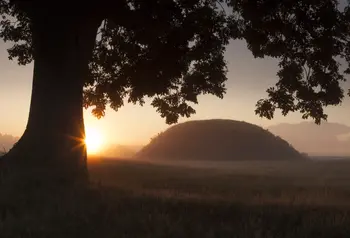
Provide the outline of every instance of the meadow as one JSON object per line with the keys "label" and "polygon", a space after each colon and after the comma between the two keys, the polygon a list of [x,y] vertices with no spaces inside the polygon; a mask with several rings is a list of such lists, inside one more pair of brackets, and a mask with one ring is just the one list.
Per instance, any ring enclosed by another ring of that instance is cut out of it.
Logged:
{"label": "meadow", "polygon": [[52,187],[44,193],[40,190],[23,186],[20,193],[16,193],[10,198],[0,197],[0,237],[130,237],[240,237],[244,238],[321,237],[350,237],[350,160],[324,161],[277,161],[223,162],[219,163],[207,162],[192,162],[188,161],[179,163],[123,160],[94,160],[89,163],[90,178],[94,184],[88,189]]}

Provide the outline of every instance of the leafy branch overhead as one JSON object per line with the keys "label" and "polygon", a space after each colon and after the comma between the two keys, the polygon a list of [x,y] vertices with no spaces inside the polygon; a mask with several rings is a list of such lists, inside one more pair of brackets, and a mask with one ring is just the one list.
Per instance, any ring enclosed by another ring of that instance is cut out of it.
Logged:
{"label": "leafy branch overhead", "polygon": [[280,69],[277,74],[279,79],[275,86],[267,90],[268,98],[258,101],[256,111],[261,117],[272,118],[276,109],[281,109],[283,115],[297,111],[301,112],[304,119],[311,117],[318,123],[328,118],[324,111],[325,106],[340,104],[344,96],[344,92],[340,84],[346,80],[339,67],[339,58],[344,58],[349,64],[349,27],[348,6],[343,13],[338,8],[338,2],[333,0],[263,1],[236,1],[236,8],[241,20],[243,32],[243,38],[248,42],[248,47],[256,57],[262,58],[266,56],[278,58]]}
{"label": "leafy branch overhead", "polygon": [[204,93],[210,93],[222,98],[225,91],[226,71],[226,65],[224,58],[225,45],[228,44],[229,36],[226,16],[215,5],[215,1],[208,1],[204,4],[199,4],[195,1],[185,6],[186,0],[182,5],[172,1],[163,1],[154,5],[140,1],[133,4],[127,18],[117,20],[107,19],[102,26],[100,34],[101,39],[97,42],[91,67],[91,74],[87,86],[88,96],[86,102],[86,106],[97,105],[98,110],[94,111],[97,116],[102,116],[105,108],[106,103],[110,103],[111,107],[116,110],[123,105],[123,97],[128,97],[128,102],[144,104],[144,96],[154,97],[152,105],[156,107],[158,112],[170,123],[176,122],[179,116],[188,116],[196,111],[186,103],[197,103],[197,95]]}
{"label": "leafy branch overhead", "polygon": [[[224,96],[227,67],[224,58],[225,48],[230,39],[244,39],[255,57],[276,57],[279,61],[280,70],[277,74],[279,80],[275,86],[268,89],[268,98],[258,101],[256,113],[263,117],[272,118],[276,109],[281,109],[284,115],[296,111],[302,112],[304,118],[312,117],[317,122],[327,118],[323,110],[325,106],[339,104],[345,95],[340,83],[346,80],[335,58],[341,57],[350,62],[349,24],[348,8],[343,12],[338,11],[336,0],[285,0],[281,1],[267,0],[233,0],[229,1],[197,0],[189,1],[185,0],[117,1],[104,0],[91,2],[98,13],[101,26],[98,32],[94,52],[89,66],[90,70],[86,77],[84,100],[84,107],[94,107],[93,114],[99,118],[104,116],[107,104],[116,111],[122,106],[125,100],[143,105],[145,97],[152,97],[152,104],[168,124],[177,122],[179,116],[188,117],[196,112],[189,104],[197,104],[199,94],[211,94],[221,98]],[[40,0],[22,1],[0,0],[0,13],[2,17],[0,25],[0,37],[14,44],[8,51],[10,59],[17,59],[21,66],[33,61],[31,37],[31,20],[23,6]],[[91,17],[92,15],[82,13],[82,17]],[[82,6],[80,12],[85,11]]]}

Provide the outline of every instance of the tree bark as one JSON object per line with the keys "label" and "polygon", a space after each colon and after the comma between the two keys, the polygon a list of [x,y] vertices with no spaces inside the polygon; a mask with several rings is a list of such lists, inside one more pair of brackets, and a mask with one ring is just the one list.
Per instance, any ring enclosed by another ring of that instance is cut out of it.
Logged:
{"label": "tree bark", "polygon": [[83,90],[84,82],[88,69],[88,64],[91,58],[99,23],[80,16],[59,16],[45,13],[36,15],[32,20],[32,31],[34,63],[33,82],[29,118],[24,134],[15,146],[9,152],[4,159],[5,168],[10,168],[15,174],[21,168],[26,171],[30,170],[38,172],[38,170],[52,176],[71,182],[87,179],[87,162],[86,147],[84,143],[85,136],[83,114]]}

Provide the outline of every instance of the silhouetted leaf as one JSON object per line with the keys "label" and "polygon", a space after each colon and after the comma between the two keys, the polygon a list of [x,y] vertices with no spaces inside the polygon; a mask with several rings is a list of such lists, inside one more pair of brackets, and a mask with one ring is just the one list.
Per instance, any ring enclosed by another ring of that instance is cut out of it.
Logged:
{"label": "silhouetted leaf", "polygon": [[[256,113],[271,120],[276,109],[281,109],[283,115],[296,111],[302,112],[304,118],[312,117],[317,123],[326,118],[324,107],[331,105],[339,105],[345,94],[339,83],[345,80],[344,74],[340,71],[337,60],[340,56],[350,63],[350,53],[349,28],[350,11],[348,6],[342,13],[338,8],[338,2],[334,0],[229,0],[225,1],[205,0],[187,1],[183,0],[117,1],[103,0],[87,2],[83,5],[71,5],[68,9],[65,2],[55,2],[55,7],[50,7],[51,11],[64,11],[70,14],[78,11],[82,18],[87,16],[99,19],[101,24],[93,53],[93,58],[89,65],[90,72],[86,75],[84,99],[84,107],[94,107],[93,114],[99,118],[104,116],[107,105],[117,111],[126,101],[143,105],[147,96],[153,100],[152,104],[168,123],[175,123],[180,116],[189,116],[196,111],[187,103],[198,103],[198,95],[209,94],[222,98],[225,92],[226,64],[224,57],[225,47],[231,39],[244,39],[255,57],[272,57],[278,59],[280,69],[277,73],[279,80],[274,87],[267,90],[268,98],[258,102]],[[14,44],[8,50],[10,59],[16,59],[21,66],[33,61],[31,30],[31,19],[40,11],[41,1],[0,0],[0,37]],[[344,72],[350,73],[350,67]]]}
{"label": "silhouetted leaf", "polygon": [[283,110],[281,114],[286,115],[290,112],[298,111],[302,113],[304,118],[313,118],[317,123],[327,118],[323,110],[327,106],[340,104],[344,96],[343,90],[339,84],[346,79],[340,71],[337,57],[345,57],[349,63],[349,22],[346,18],[348,7],[343,14],[338,8],[338,2],[334,0],[267,0],[263,1],[257,0],[237,0],[230,4],[235,6],[234,13],[240,21],[239,28],[250,49],[255,57],[273,57],[278,59],[280,69],[277,74],[279,80],[274,87],[267,90],[268,99],[258,102],[256,113],[271,120],[276,108]]}

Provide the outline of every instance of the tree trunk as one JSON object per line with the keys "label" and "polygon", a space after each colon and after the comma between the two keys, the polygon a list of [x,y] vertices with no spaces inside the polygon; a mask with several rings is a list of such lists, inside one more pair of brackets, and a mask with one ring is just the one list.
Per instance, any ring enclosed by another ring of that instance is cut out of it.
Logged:
{"label": "tree trunk", "polygon": [[87,162],[86,147],[84,143],[85,136],[83,114],[83,88],[96,37],[99,22],[93,22],[80,16],[73,17],[61,16],[50,16],[45,14],[35,16],[32,23],[34,66],[32,92],[29,117],[25,132],[19,141],[7,155],[4,160],[5,168],[9,168],[13,173],[17,173],[20,166],[25,171],[43,172],[56,178],[67,180],[69,183],[87,179]]}

